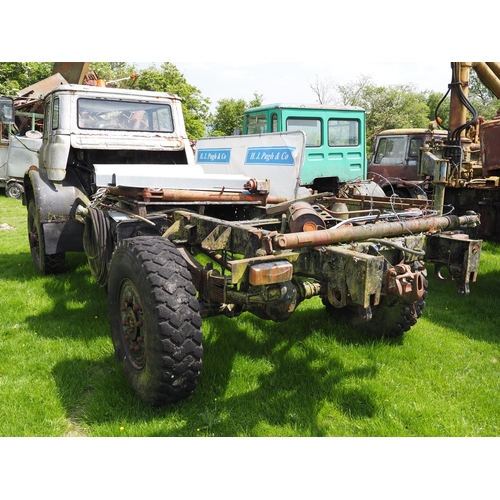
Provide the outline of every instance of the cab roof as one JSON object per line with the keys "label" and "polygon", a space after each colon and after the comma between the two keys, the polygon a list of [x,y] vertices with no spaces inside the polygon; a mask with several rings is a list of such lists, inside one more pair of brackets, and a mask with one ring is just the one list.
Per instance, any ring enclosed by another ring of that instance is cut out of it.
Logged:
{"label": "cab roof", "polygon": [[245,113],[259,111],[263,111],[271,109],[310,109],[351,110],[365,111],[364,108],[356,106],[342,106],[330,104],[320,104],[316,103],[312,104],[304,103],[275,103],[271,104],[267,104],[257,107],[250,108],[245,111]]}

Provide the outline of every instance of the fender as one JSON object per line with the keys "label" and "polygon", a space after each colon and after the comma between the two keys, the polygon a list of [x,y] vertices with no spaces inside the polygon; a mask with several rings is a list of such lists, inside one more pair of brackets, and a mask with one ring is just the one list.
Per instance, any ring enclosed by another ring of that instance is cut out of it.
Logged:
{"label": "fender", "polygon": [[84,224],[75,218],[75,214],[79,205],[86,206],[90,202],[78,178],[72,169],[67,170],[65,180],[55,183],[49,179],[45,171],[32,167],[26,173],[24,177],[25,192],[23,196],[23,204],[27,206],[33,199],[38,213],[38,219],[42,227],[46,253],[50,255],[65,252],[83,252],[83,240]]}

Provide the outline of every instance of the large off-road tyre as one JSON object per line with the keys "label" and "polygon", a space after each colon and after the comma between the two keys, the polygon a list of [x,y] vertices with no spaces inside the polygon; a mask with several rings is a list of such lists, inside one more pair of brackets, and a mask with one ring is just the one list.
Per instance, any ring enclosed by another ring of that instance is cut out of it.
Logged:
{"label": "large off-road tyre", "polygon": [[65,253],[60,253],[48,255],[45,251],[45,247],[43,229],[39,219],[39,214],[34,200],[30,200],[28,206],[28,235],[30,248],[33,262],[35,269],[45,275],[61,273],[65,268]]}
{"label": "large off-road tyre", "polygon": [[195,390],[201,372],[203,348],[202,344],[201,319],[195,287],[185,261],[172,243],[164,238],[147,236],[123,240],[115,249],[109,267],[108,294],[108,313],[115,352],[119,361],[123,363],[125,374],[133,389],[142,400],[152,406],[157,407],[172,403],[187,397]]}
{"label": "large off-road tyre", "polygon": [[323,298],[323,302],[329,314],[336,318],[347,322],[353,327],[363,331],[375,338],[395,338],[400,337],[412,327],[421,316],[426,303],[428,282],[425,278],[425,269],[424,272],[424,293],[421,299],[413,302],[409,302],[398,296],[394,295],[383,295],[378,305],[372,308],[372,319],[368,321],[361,319],[356,308],[348,306],[340,309],[338,309],[329,304],[327,300]]}

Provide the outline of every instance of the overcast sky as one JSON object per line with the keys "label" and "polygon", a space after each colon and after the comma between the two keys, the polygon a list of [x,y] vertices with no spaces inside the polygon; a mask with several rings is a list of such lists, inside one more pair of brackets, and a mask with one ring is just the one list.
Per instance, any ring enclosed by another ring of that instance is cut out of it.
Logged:
{"label": "overcast sky", "polygon": [[449,61],[407,63],[377,62],[363,62],[349,63],[344,61],[336,63],[333,59],[327,63],[311,62],[266,62],[262,63],[208,62],[172,62],[185,76],[188,83],[197,87],[203,95],[211,100],[213,106],[222,98],[244,99],[248,102],[253,98],[254,92],[263,96],[264,103],[288,102],[293,103],[316,103],[316,97],[309,85],[317,79],[321,81],[332,81],[338,84],[354,83],[361,75],[371,77],[372,83],[384,86],[396,84],[414,84],[416,91],[431,90],[445,94],[451,79],[451,69]]}

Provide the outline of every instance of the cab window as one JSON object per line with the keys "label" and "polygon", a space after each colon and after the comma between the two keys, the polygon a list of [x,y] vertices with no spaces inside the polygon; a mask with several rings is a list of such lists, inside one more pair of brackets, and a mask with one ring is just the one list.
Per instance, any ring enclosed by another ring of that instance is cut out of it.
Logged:
{"label": "cab window", "polygon": [[267,116],[264,114],[258,114],[256,115],[250,115],[246,117],[247,123],[247,134],[262,134],[267,132]]}
{"label": "cab window", "polygon": [[274,132],[278,132],[278,118],[276,113],[273,113],[272,118],[271,116],[272,130],[270,131]]}
{"label": "cab window", "polygon": [[418,156],[420,148],[422,147],[423,143],[423,139],[421,138],[412,138],[410,142],[409,152],[409,156]]}
{"label": "cab window", "polygon": [[375,164],[388,165],[395,165],[402,162],[405,156],[405,147],[406,141],[404,137],[396,137],[392,138],[381,138],[379,142],[375,159]]}
{"label": "cab window", "polygon": [[163,132],[170,133],[174,131],[173,121],[171,108],[169,104],[155,103],[147,103],[116,100],[94,99],[80,98],[77,103],[78,117],[78,127],[82,129],[121,130],[133,131],[138,130],[148,132]]}
{"label": "cab window", "polygon": [[59,98],[55,98],[53,102],[52,119],[52,130],[56,130],[59,126]]}
{"label": "cab window", "polygon": [[322,135],[321,120],[312,118],[287,118],[286,129],[288,131],[293,131],[302,130],[306,135],[306,147],[318,147],[322,145]]}
{"label": "cab window", "polygon": [[328,143],[330,147],[347,146],[359,146],[359,121],[355,120],[344,120],[330,119],[328,123]]}

